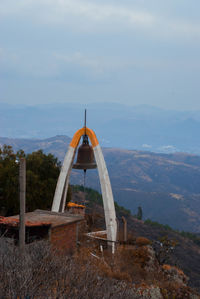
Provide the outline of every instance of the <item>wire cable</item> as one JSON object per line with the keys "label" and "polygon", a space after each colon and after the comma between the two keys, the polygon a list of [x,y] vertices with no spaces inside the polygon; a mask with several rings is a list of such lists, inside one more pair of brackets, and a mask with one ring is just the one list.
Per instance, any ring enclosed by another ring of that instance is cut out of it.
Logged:
{"label": "wire cable", "polygon": [[86,192],[85,188],[86,184],[86,169],[84,169],[83,181],[84,193],[84,204],[85,206],[86,196]]}

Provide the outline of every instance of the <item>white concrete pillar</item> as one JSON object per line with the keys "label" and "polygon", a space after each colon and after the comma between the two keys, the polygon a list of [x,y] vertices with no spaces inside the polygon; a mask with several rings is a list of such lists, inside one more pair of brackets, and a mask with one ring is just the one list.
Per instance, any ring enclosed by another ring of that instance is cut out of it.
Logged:
{"label": "white concrete pillar", "polygon": [[100,145],[98,144],[97,146],[93,148],[99,174],[101,188],[103,200],[104,209],[106,225],[107,233],[107,239],[112,241],[116,241],[117,235],[117,226],[115,209],[113,195],[109,177],[106,165]]}
{"label": "white concrete pillar", "polygon": [[62,198],[64,199],[63,197],[67,191],[69,181],[69,177],[71,170],[75,154],[76,150],[76,149],[70,146],[69,147],[63,163],[60,174],[58,179],[56,188],[53,201],[52,208],[51,210],[56,212],[63,211],[64,203],[66,200],[63,200],[63,205],[62,202]]}
{"label": "white concrete pillar", "polygon": [[[64,212],[66,204],[67,194],[69,183],[69,175],[68,175],[66,179],[64,187],[63,196],[61,201],[62,203],[60,207],[60,212]],[[69,172],[70,175],[71,170],[71,168]]]}

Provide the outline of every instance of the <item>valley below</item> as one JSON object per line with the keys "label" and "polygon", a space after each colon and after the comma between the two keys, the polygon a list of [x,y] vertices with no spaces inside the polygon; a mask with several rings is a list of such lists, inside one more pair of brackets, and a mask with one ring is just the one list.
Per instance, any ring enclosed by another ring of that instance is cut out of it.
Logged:
{"label": "valley below", "polygon": [[[111,148],[103,148],[103,152],[108,169],[112,186],[115,201],[126,208],[130,210],[133,215],[137,213],[138,206],[142,207],[144,219],[148,219],[169,225],[175,229],[200,233],[200,156],[191,154],[183,153],[160,154],[146,151],[130,150]],[[0,138],[0,145],[4,144],[11,145],[15,151],[22,149],[28,153],[41,149],[46,153],[53,153],[61,162],[67,150],[70,140],[68,136],[61,135],[46,139],[22,139]],[[87,170],[86,186],[100,191],[100,185],[97,170]],[[72,184],[83,184],[83,172],[72,170],[71,181]]]}

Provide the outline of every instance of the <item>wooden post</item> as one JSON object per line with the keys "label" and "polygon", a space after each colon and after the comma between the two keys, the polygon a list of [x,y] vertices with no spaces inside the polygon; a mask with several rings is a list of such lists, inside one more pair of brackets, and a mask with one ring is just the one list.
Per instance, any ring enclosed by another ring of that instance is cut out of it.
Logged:
{"label": "wooden post", "polygon": [[127,222],[124,216],[122,216],[123,224],[123,232],[124,242],[127,242]]}
{"label": "wooden post", "polygon": [[117,236],[116,240],[119,241],[120,241],[120,226],[118,218],[116,216],[117,228]]}
{"label": "wooden post", "polygon": [[24,158],[20,158],[19,167],[19,177],[20,195],[20,216],[19,239],[19,246],[21,254],[23,254],[25,250],[25,209],[26,191],[26,159]]}

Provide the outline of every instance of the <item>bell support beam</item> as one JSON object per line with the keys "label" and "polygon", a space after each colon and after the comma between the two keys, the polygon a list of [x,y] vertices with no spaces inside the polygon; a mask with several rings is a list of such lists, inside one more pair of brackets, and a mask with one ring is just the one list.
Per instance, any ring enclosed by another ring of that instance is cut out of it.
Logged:
{"label": "bell support beam", "polygon": [[77,148],[78,145],[81,137],[82,136],[85,134],[88,135],[89,138],[91,142],[93,148],[99,144],[99,143],[95,134],[93,130],[84,127],[84,128],[78,130],[74,135],[70,144],[71,147],[76,148]]}
{"label": "bell support beam", "polygon": [[97,146],[93,148],[98,170],[101,188],[103,200],[104,209],[106,225],[107,235],[107,239],[112,241],[116,241],[117,233],[117,225],[115,209],[113,195],[110,181],[106,165],[100,145],[97,145]]}
{"label": "bell support beam", "polygon": [[52,208],[51,210],[55,212],[63,212],[64,206],[64,204],[62,204],[62,198],[64,203],[65,201],[66,203],[66,198],[63,198],[64,194],[66,197],[67,193],[68,186],[69,180],[69,176],[71,171],[74,158],[76,150],[76,148],[69,146],[66,156],[65,156],[63,164],[61,169],[60,174],[58,179],[56,188],[53,201]]}
{"label": "bell support beam", "polygon": [[65,182],[64,190],[62,199],[62,203],[60,207],[60,211],[63,212],[65,211],[66,201],[67,197],[67,193],[69,184],[69,175],[68,175]]}
{"label": "bell support beam", "polygon": [[93,147],[99,144],[96,136],[94,132],[90,129],[88,128],[82,128],[77,131],[74,135],[71,142],[64,160],[59,177],[58,179],[51,210],[57,212],[64,212],[65,205],[66,201],[67,189],[68,191],[69,178],[72,167],[73,162],[77,146],[78,146],[81,136],[85,134],[86,133],[89,137]]}
{"label": "bell support beam", "polygon": [[69,180],[69,176],[71,171],[74,158],[76,150],[82,135],[87,134],[91,142],[93,148],[98,170],[100,182],[102,193],[105,217],[106,226],[107,232],[107,239],[111,241],[116,241],[117,233],[117,225],[115,209],[113,195],[109,177],[106,165],[101,148],[98,141],[94,131],[88,128],[82,128],[75,133],[71,142],[64,160],[63,164],[58,180],[54,197],[53,201],[52,210],[57,212],[64,211],[64,204],[66,200],[66,195],[68,187]]}

